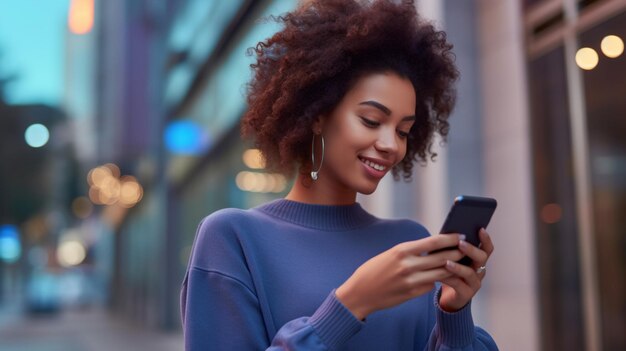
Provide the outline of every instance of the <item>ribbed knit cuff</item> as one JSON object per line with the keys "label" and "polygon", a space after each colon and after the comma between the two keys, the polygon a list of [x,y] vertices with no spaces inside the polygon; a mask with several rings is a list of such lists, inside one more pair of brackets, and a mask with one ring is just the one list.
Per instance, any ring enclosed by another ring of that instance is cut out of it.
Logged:
{"label": "ribbed knit cuff", "polygon": [[452,348],[461,348],[470,345],[473,341],[475,337],[475,330],[471,310],[471,301],[460,310],[452,313],[442,310],[439,304],[439,300],[442,290],[440,286],[434,295],[434,302],[436,309],[436,315],[437,333],[443,345]]}
{"label": "ribbed knit cuff", "polygon": [[355,317],[336,297],[334,288],[326,299],[311,317],[309,321],[324,343],[331,349],[341,346],[343,344],[360,330],[364,324]]}

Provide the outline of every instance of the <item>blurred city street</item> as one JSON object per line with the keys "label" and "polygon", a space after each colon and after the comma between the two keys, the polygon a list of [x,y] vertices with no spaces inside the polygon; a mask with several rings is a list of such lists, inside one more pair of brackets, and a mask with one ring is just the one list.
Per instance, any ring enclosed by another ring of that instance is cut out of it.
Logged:
{"label": "blurred city street", "polygon": [[119,350],[176,351],[184,349],[182,334],[178,332],[168,333],[156,331],[152,329],[138,327],[136,323],[131,323],[101,308],[67,309],[55,315],[24,315],[16,303],[0,307],[0,351],[90,351]]}
{"label": "blurred city street", "polygon": [[[0,351],[184,350],[179,296],[200,220],[223,208],[248,209],[286,196],[294,180],[266,166],[263,153],[250,140],[241,140],[241,121],[248,107],[247,94],[255,60],[250,50],[282,28],[275,18],[310,0],[1,0],[0,5]],[[626,351],[626,71],[626,0],[422,0],[414,2],[421,19],[444,31],[460,74],[445,144],[435,138],[430,148],[438,157],[414,168],[411,182],[397,181],[386,174],[372,195],[357,194],[357,203],[376,217],[411,219],[437,234],[456,195],[488,196],[497,199],[498,207],[488,228],[496,248],[489,260],[488,275],[472,306],[474,321],[492,335],[502,350]],[[283,60],[283,48],[265,45],[267,58]],[[301,115],[295,116],[284,128],[306,128]],[[300,81],[288,87],[306,96],[325,89],[300,89]],[[266,101],[284,103],[283,89],[267,89],[276,95]]]}

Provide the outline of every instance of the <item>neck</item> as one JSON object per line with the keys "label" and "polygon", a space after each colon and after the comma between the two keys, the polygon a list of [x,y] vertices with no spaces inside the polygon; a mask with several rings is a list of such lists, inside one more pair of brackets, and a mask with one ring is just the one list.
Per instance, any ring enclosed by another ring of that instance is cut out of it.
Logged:
{"label": "neck", "polygon": [[308,175],[298,174],[293,186],[285,199],[309,204],[330,205],[347,205],[356,203],[356,191],[332,184],[328,180],[328,178],[320,177],[317,181],[313,181]]}

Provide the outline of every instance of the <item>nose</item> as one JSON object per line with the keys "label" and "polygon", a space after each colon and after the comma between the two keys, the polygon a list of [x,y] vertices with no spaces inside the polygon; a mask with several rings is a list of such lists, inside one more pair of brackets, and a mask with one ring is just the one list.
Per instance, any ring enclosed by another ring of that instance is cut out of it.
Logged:
{"label": "nose", "polygon": [[397,139],[395,130],[381,130],[376,141],[374,145],[377,150],[381,152],[390,154],[397,153],[399,149],[398,141]]}

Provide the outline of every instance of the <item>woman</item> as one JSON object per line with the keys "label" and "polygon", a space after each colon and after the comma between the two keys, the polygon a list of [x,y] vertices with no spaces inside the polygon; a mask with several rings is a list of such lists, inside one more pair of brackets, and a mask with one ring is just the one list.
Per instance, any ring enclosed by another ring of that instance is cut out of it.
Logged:
{"label": "woman", "polygon": [[[470,302],[478,291],[493,246],[487,233],[481,229],[479,249],[466,243],[462,234],[430,236],[424,227],[411,220],[386,220],[373,217],[356,203],[356,193],[371,194],[387,171],[409,179],[414,161],[425,162],[434,155],[430,150],[435,131],[445,138],[448,132],[448,118],[454,102],[454,83],[457,73],[445,34],[418,20],[413,2],[334,0],[308,1],[295,11],[279,18],[285,29],[255,47],[257,58],[248,96],[249,108],[241,124],[244,135],[253,136],[269,167],[297,177],[287,197],[248,210],[224,209],[208,216],[200,223],[181,293],[181,304],[186,350],[496,350],[496,344],[485,331],[473,325]],[[472,268],[454,262],[467,255],[474,261]],[[455,249],[427,254],[447,246]]]}

